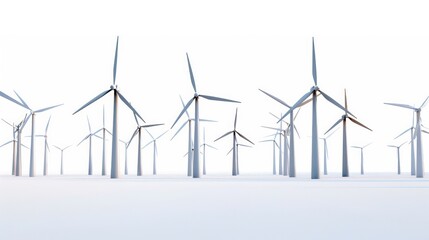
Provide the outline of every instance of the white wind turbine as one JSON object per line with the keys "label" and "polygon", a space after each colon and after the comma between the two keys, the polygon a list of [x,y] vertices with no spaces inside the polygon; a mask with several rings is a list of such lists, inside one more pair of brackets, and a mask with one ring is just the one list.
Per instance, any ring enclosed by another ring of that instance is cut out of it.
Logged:
{"label": "white wind turbine", "polygon": [[120,142],[124,143],[125,159],[124,174],[124,175],[128,175],[128,162],[127,157],[128,153],[127,155],[129,144],[129,142],[125,142],[125,141],[119,139]]}
{"label": "white wind turbine", "polygon": [[296,102],[290,109],[279,121],[280,121],[286,116],[294,109],[302,104],[308,97],[312,96],[312,143],[311,174],[311,179],[320,179],[319,162],[318,137],[317,118],[317,96],[319,92],[323,97],[336,106],[352,115],[351,113],[346,110],[346,109],[333,99],[325,93],[319,89],[317,83],[317,79],[316,60],[314,42],[314,37],[312,43],[312,70],[313,80],[315,84],[308,93],[307,93]]}
{"label": "white wind turbine", "polygon": [[206,147],[209,147],[216,150],[218,149],[206,143],[205,138],[205,130],[204,128],[203,135],[203,144],[200,145],[203,147],[203,175],[206,175]]}
{"label": "white wind turbine", "polygon": [[17,137],[16,156],[15,176],[22,176],[22,155],[21,146],[22,146],[26,147],[22,144],[22,131],[30,117],[30,115],[25,115],[24,120],[19,123],[16,127]]}
{"label": "white wind turbine", "polygon": [[414,120],[414,112],[413,115],[412,123],[411,127],[407,129],[396,137],[393,139],[397,139],[398,138],[409,131],[410,131],[411,139],[410,138],[411,148],[411,175],[414,176],[416,175],[415,160],[415,153],[414,140],[415,136],[414,131],[415,133]]}
{"label": "white wind turbine", "polygon": [[[251,148],[252,146],[244,144],[241,144],[237,142],[236,145],[236,153],[237,169],[237,175],[241,174],[240,173],[239,162],[239,157],[238,159],[239,153],[239,147],[244,147]],[[233,148],[231,148],[229,152],[228,151],[227,155],[233,151]]]}
{"label": "white wind turbine", "polygon": [[[217,141],[222,138],[230,134],[232,134],[233,138],[233,148],[232,152],[233,156],[232,163],[232,176],[236,176],[237,174],[237,168],[238,163],[237,158],[237,150],[236,146],[237,142],[237,135],[239,136],[250,143],[254,145],[254,143],[248,139],[243,135],[236,130],[237,120],[237,116],[238,108],[236,108],[235,118],[234,122],[234,126],[233,130],[226,133],[220,137],[213,141]],[[194,150],[195,152],[197,151],[195,150]]]}
{"label": "white wind turbine", "polygon": [[363,146],[352,146],[350,147],[360,149],[361,157],[361,175],[364,175],[364,160],[363,149],[370,145],[372,143],[368,143],[370,144],[367,144]]}
{"label": "white wind turbine", "polygon": [[415,132],[417,140],[416,141],[417,146],[416,147],[417,154],[416,155],[417,159],[416,160],[416,166],[417,172],[416,177],[419,178],[423,178],[424,176],[423,155],[422,145],[421,132],[422,132],[421,127],[421,118],[420,116],[421,110],[426,104],[429,97],[427,97],[423,103],[419,108],[416,108],[412,106],[404,104],[392,103],[386,103],[384,104],[400,107],[409,109],[413,110],[416,114],[416,127]]}
{"label": "white wind turbine", "polygon": [[40,113],[57,107],[62,105],[64,104],[60,104],[49,107],[36,110],[31,109],[26,103],[18,94],[17,92],[14,93],[17,95],[21,102],[21,106],[23,106],[30,111],[30,115],[32,119],[31,139],[30,152],[30,168],[29,175],[30,177],[34,177],[35,176],[34,169],[34,153],[35,127],[35,119],[36,113]]}
{"label": "white wind turbine", "polygon": [[92,136],[94,136],[99,138],[101,137],[99,137],[93,133],[91,127],[90,122],[88,117],[87,115],[87,119],[89,130],[89,134],[78,143],[77,146],[78,146],[87,139],[88,139],[89,143],[89,150],[88,167],[88,175],[92,175],[93,173],[92,156]]}
{"label": "white wind turbine", "polygon": [[64,172],[63,167],[63,154],[64,150],[65,150],[73,145],[66,146],[68,147],[61,148],[55,145],[53,145],[54,147],[61,151],[61,162],[60,169],[60,173],[62,176]]}
{"label": "white wind turbine", "polygon": [[47,133],[51,117],[50,116],[46,126],[44,135],[34,135],[37,137],[43,137],[44,139],[44,162],[43,175],[46,176],[48,175],[48,166],[47,155],[47,151],[50,151],[48,142],[47,137]]}
{"label": "white wind turbine", "polygon": [[101,129],[97,130],[94,134],[96,134],[101,131],[102,131],[102,137],[103,141],[102,148],[102,176],[105,176],[106,174],[106,167],[105,150],[106,136],[106,132],[112,135],[112,133],[108,130],[105,127],[105,118],[104,105],[103,107],[103,125]]}
{"label": "white wind turbine", "polygon": [[387,145],[388,147],[392,147],[397,149],[397,172],[399,176],[401,174],[400,159],[400,149],[406,142],[403,143],[397,146],[395,145]]}
{"label": "white wind turbine", "polygon": [[323,140],[324,148],[324,175],[328,175],[327,165],[328,153],[327,139],[335,133],[339,128],[338,128],[325,137],[319,139]]}
{"label": "white wind turbine", "polygon": [[191,105],[194,100],[195,102],[195,115],[194,122],[195,120],[194,127],[194,145],[195,147],[194,152],[196,153],[193,157],[193,178],[200,178],[199,155],[199,120],[200,122],[199,115],[199,97],[205,98],[205,99],[218,101],[231,102],[240,103],[237,101],[211,96],[198,94],[190,62],[188,54],[186,54],[191,81],[194,91],[194,95],[189,101],[181,112],[176,120],[173,124],[171,128],[173,127],[187,109]]}
{"label": "white wind turbine", "polygon": [[157,137],[155,139],[153,136],[147,129],[145,129],[148,134],[149,134],[152,139],[152,140],[143,147],[144,148],[148,146],[152,143],[153,143],[153,175],[155,175],[157,174],[156,161],[156,157],[158,153],[157,149],[157,145],[156,141],[160,138],[165,134],[169,131],[168,130],[163,133]]}
{"label": "white wind turbine", "polygon": [[[188,125],[188,155],[187,153],[188,159],[188,169],[187,174],[188,176],[192,176],[192,161],[193,157],[192,150],[193,152],[192,139],[192,135],[191,124],[194,119],[190,117],[190,116],[187,110],[185,112],[188,118],[177,131],[173,136],[171,139],[172,141],[176,135],[187,125]],[[207,122],[215,122],[217,121],[204,119],[199,119],[200,122],[204,121]],[[183,107],[185,107],[182,97],[180,97]]]}
{"label": "white wind turbine", "polygon": [[279,148],[279,147],[275,139],[275,137],[271,140],[263,140],[259,142],[272,142],[273,144],[273,175],[276,175],[276,155],[275,151],[276,147]]}
{"label": "white wind turbine", "polygon": [[137,154],[137,176],[142,176],[142,171],[141,152],[142,147],[141,144],[141,132],[142,128],[146,128],[151,127],[163,125],[164,124],[156,124],[140,125],[136,116],[135,114],[134,117],[137,125],[136,129],[133,134],[129,141],[129,143],[130,145],[132,141],[135,136],[138,135],[137,137],[138,141]]}
{"label": "white wind turbine", "polygon": [[12,132],[13,132],[12,136],[13,136],[12,140],[9,141],[1,145],[0,148],[9,144],[12,143],[13,147],[12,162],[12,175],[16,175],[15,166],[16,168],[16,147],[17,141],[16,137],[17,127],[14,123],[12,124],[3,119],[2,119],[5,123],[12,127]]}
{"label": "white wind turbine", "polygon": [[325,134],[329,132],[340,123],[342,122],[343,128],[343,142],[342,151],[343,149],[342,156],[342,177],[349,177],[348,156],[347,135],[347,120],[349,120],[354,123],[358,125],[371,131],[373,131],[372,130],[353,118],[348,115],[348,108],[346,90],[344,90],[345,106],[345,112],[342,116]]}
{"label": "white wind turbine", "polygon": [[119,170],[118,145],[118,98],[130,109],[132,110],[134,114],[138,116],[144,122],[142,118],[138,113],[132,106],[119,91],[116,82],[117,59],[118,57],[118,45],[119,37],[117,37],[116,47],[115,54],[113,70],[113,83],[108,90],[105,91],[98,95],[80,108],[76,112],[72,113],[75,114],[90,105],[110,92],[113,91],[113,115],[112,138],[112,147],[111,170],[111,178],[119,178],[120,175]]}

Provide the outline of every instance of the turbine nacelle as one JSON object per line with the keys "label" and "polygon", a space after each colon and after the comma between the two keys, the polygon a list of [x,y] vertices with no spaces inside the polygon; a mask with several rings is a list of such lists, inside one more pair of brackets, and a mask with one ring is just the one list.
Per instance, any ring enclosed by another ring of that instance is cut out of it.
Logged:
{"label": "turbine nacelle", "polygon": [[110,88],[113,90],[117,90],[118,92],[118,85],[114,84],[115,85],[111,85]]}

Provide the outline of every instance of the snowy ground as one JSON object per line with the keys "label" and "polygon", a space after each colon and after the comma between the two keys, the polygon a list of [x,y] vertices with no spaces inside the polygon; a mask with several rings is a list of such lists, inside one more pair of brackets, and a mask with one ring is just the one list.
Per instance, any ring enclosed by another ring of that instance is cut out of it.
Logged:
{"label": "snowy ground", "polygon": [[174,175],[134,177],[130,176],[114,180],[98,176],[55,176],[34,178],[5,176],[0,176],[0,239],[410,239],[414,238],[429,239],[427,224],[429,215],[429,178],[417,179],[406,174],[399,176],[393,174],[377,174],[373,173],[363,176],[355,175],[349,178],[341,178],[336,174],[317,180],[310,180],[307,174],[303,174],[294,179],[279,176],[259,175],[244,175],[236,177],[218,175],[195,179]]}

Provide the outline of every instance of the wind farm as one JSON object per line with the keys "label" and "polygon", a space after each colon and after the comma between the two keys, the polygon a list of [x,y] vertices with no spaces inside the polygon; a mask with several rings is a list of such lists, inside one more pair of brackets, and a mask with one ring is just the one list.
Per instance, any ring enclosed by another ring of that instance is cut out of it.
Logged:
{"label": "wind farm", "polygon": [[[424,133],[428,110],[425,105],[429,93],[422,87],[425,77],[428,38],[397,38],[378,36],[328,36],[317,32],[294,36],[240,34],[238,25],[232,23],[238,36],[232,34],[201,36],[128,34],[121,32],[97,35],[23,37],[18,34],[0,39],[0,76],[2,92],[0,117],[10,124],[0,124],[0,154],[1,225],[0,239],[56,238],[63,239],[132,238],[144,232],[146,238],[157,239],[213,237],[239,239],[282,239],[286,230],[292,239],[313,239],[322,236],[332,239],[341,239],[356,230],[356,220],[363,225],[358,238],[371,239],[424,237],[425,207],[429,195],[424,191],[428,186],[424,152],[428,142]],[[371,131],[348,124],[347,141],[362,152],[349,150],[347,161],[349,176],[343,179],[343,145],[343,134],[322,135],[343,115],[371,127]],[[168,129],[152,128],[141,131],[141,143],[136,129],[154,122],[163,122]],[[55,106],[36,116],[34,126],[30,106]],[[248,141],[228,139],[236,129],[255,144],[241,146]],[[389,144],[405,143],[401,148],[400,164]],[[35,134],[43,135],[48,141],[31,140],[32,126]],[[343,101],[345,88],[348,92],[347,99],[352,104],[350,109]],[[415,175],[413,175],[413,151],[417,153]],[[322,136],[330,152],[325,158]],[[195,15],[189,15],[188,27],[193,26]],[[178,101],[178,94],[186,100],[181,106]],[[98,134],[101,139],[92,139],[91,149],[88,140]],[[202,126],[203,119],[216,119]],[[255,31],[262,30],[258,24],[253,24]],[[207,29],[217,24],[205,22]],[[276,137],[265,138],[270,133],[277,133]],[[90,162],[93,175],[88,175]],[[186,150],[190,158],[182,157]],[[91,122],[89,133],[87,115]],[[362,147],[369,142],[373,143],[367,148]],[[268,112],[275,112],[276,120]],[[18,226],[28,230],[19,232]],[[295,126],[299,127],[299,138]]]}

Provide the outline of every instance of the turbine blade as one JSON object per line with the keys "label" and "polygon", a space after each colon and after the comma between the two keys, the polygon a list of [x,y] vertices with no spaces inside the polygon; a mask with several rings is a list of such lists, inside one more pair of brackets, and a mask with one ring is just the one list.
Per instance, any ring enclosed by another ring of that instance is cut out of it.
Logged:
{"label": "turbine blade", "polygon": [[396,139],[403,135],[412,129],[410,128],[407,129],[396,137],[393,139]]}
{"label": "turbine blade", "polygon": [[215,120],[201,119],[200,119],[198,120],[201,122],[218,122]]}
{"label": "turbine blade", "polygon": [[356,124],[361,126],[371,131],[373,131],[371,129],[366,126],[355,119],[348,117],[348,119],[349,119]]}
{"label": "turbine blade", "polygon": [[131,107],[133,106],[126,100],[124,96],[117,91],[116,91],[119,97],[123,102],[125,104],[144,122],[145,122],[138,112],[133,108],[135,107]]}
{"label": "turbine blade", "polygon": [[153,141],[151,141],[149,142],[142,147],[141,149],[143,149],[150,145]]}
{"label": "turbine blade", "polygon": [[22,130],[28,121],[29,119],[32,115],[30,114],[28,115],[26,115],[23,123],[20,129],[22,132]]}
{"label": "turbine blade", "polygon": [[119,36],[117,36],[116,48],[115,53],[114,63],[113,70],[113,85],[115,85],[116,81],[116,77],[117,65],[118,49]]}
{"label": "turbine blade", "polygon": [[187,126],[185,125],[189,122],[187,121],[184,122],[184,123],[178,130],[170,140],[172,140],[181,130],[182,129],[185,127],[183,126]]}
{"label": "turbine blade", "polygon": [[195,93],[197,92],[196,86],[193,73],[191,65],[189,58],[188,53],[186,53],[187,60],[189,72],[191,80],[192,85]]}
{"label": "turbine blade", "polygon": [[38,113],[46,111],[63,105],[65,104],[59,104],[57,105],[56,105],[49,107],[41,109],[34,111],[34,113]]}
{"label": "turbine blade", "polygon": [[92,132],[91,127],[88,115],[87,116],[87,121],[89,129],[90,135]]}
{"label": "turbine blade", "polygon": [[406,108],[414,110],[418,110],[416,108],[409,105],[404,104],[392,103],[385,103],[383,104],[395,106],[399,107]]}
{"label": "turbine blade", "polygon": [[163,123],[161,124],[149,124],[140,126],[140,127],[145,128],[157,126],[164,125]]}
{"label": "turbine blade", "polygon": [[112,88],[108,90],[103,92],[91,100],[76,111],[73,114],[73,115],[80,111],[86,107],[99,99],[108,93],[113,90]]}
{"label": "turbine blade", "polygon": [[338,107],[347,113],[356,118],[355,116],[342,106],[332,98],[320,90],[319,91],[322,95],[326,99],[330,102]]}
{"label": "turbine blade", "polygon": [[1,145],[0,148],[8,144],[14,142],[12,141],[13,140],[9,141]]}
{"label": "turbine blade", "polygon": [[216,150],[218,150],[218,149],[208,144],[206,144],[206,146]]}
{"label": "turbine blade", "polygon": [[344,93],[345,105],[345,109],[348,110],[347,97],[346,93],[346,89],[344,89]]}
{"label": "turbine blade", "polygon": [[77,145],[78,146],[84,141],[92,135],[90,134],[88,135],[80,141]]}
{"label": "turbine blade", "polygon": [[288,114],[289,116],[290,111],[291,111],[297,107],[297,106],[301,105],[301,103],[309,97],[313,92],[313,87],[312,89],[297,101],[292,107],[292,108],[288,109],[290,110],[284,114],[277,122],[278,123],[284,119]]}
{"label": "turbine blade", "polygon": [[45,136],[47,134],[48,128],[50,123],[51,117],[52,116],[50,116],[47,123],[45,130]]}
{"label": "turbine blade", "polygon": [[280,103],[289,108],[291,108],[291,106],[290,106],[282,100],[264,91],[260,89],[259,90],[275,100]]}
{"label": "turbine blade", "polygon": [[59,147],[55,145],[52,146],[60,150],[61,151],[63,150]]}
{"label": "turbine blade", "polygon": [[230,131],[226,133],[220,137],[215,140],[214,141],[214,142],[219,140],[224,137],[234,132],[232,131]]}
{"label": "turbine blade", "polygon": [[172,129],[176,123],[187,109],[192,103],[195,98],[196,97],[194,97],[189,100],[189,101],[180,113],[179,115],[171,127]]}
{"label": "turbine blade", "polygon": [[317,87],[317,75],[316,62],[316,58],[314,42],[314,36],[312,39],[312,73],[314,82]]}
{"label": "turbine blade", "polygon": [[105,107],[103,104],[103,128],[105,128]]}
{"label": "turbine blade", "polygon": [[152,140],[156,140],[155,139],[151,133],[145,128],[144,128],[147,133],[149,134],[152,139]]}
{"label": "turbine blade", "polygon": [[[185,107],[185,105],[183,101],[183,99],[179,94],[181,102],[183,107]],[[186,111],[185,112],[189,120],[190,116],[189,113]]]}
{"label": "turbine blade", "polygon": [[265,126],[261,126],[261,127],[269,129],[278,131],[282,131],[282,129],[278,128],[271,127]]}
{"label": "turbine blade", "polygon": [[26,104],[26,103],[20,96],[16,91],[14,91],[16,95],[17,95],[20,100],[22,104],[20,104],[26,108],[31,111],[30,107]]}
{"label": "turbine blade", "polygon": [[254,145],[255,144],[243,135],[237,131],[236,133],[241,137],[247,141]]}
{"label": "turbine blade", "polygon": [[139,123],[137,117],[135,113],[133,113],[134,118],[136,122],[137,126],[139,126]]}
{"label": "turbine blade", "polygon": [[139,129],[138,127],[134,132],[132,136],[128,142],[128,146],[129,145],[137,133],[138,133]]}
{"label": "turbine blade", "polygon": [[17,101],[11,97],[1,91],[0,92],[0,96],[14,103],[23,107],[27,109],[29,109],[28,106],[25,105]]}
{"label": "turbine blade", "polygon": [[160,135],[156,138],[154,139],[156,140],[160,138],[168,132],[168,130],[165,131],[165,132]]}
{"label": "turbine blade", "polygon": [[227,157],[233,149],[234,148],[231,148],[226,155]]}
{"label": "turbine blade", "polygon": [[337,125],[344,120],[342,119],[344,118],[340,118],[336,123],[333,123],[335,124],[331,126],[331,128],[327,129],[329,130],[324,133],[324,135],[325,135]]}
{"label": "turbine blade", "polygon": [[299,138],[300,138],[300,135],[297,128],[296,129],[296,125],[294,123],[294,128],[296,132],[297,133]]}
{"label": "turbine blade", "polygon": [[9,125],[9,126],[14,127],[13,125],[6,121],[7,120],[2,119],[2,121]]}
{"label": "turbine blade", "polygon": [[104,130],[111,135],[114,135],[107,129]]}
{"label": "turbine blade", "polygon": [[236,108],[236,110],[234,122],[234,131],[236,128],[237,120],[237,116],[238,108]]}
{"label": "turbine blade", "polygon": [[421,129],[422,132],[428,134],[429,134],[429,132],[423,129]]}
{"label": "turbine blade", "polygon": [[205,98],[209,100],[219,101],[230,102],[239,103],[241,102],[233,100],[217,97],[205,95],[198,95],[201,97]]}
{"label": "turbine blade", "polygon": [[422,104],[420,108],[420,109],[424,107],[426,104],[429,98],[429,95]]}

